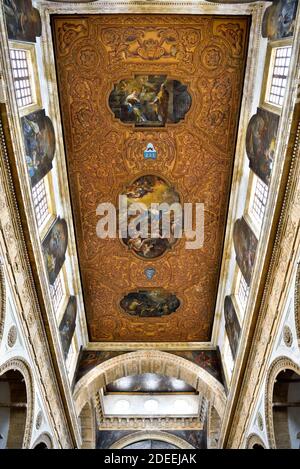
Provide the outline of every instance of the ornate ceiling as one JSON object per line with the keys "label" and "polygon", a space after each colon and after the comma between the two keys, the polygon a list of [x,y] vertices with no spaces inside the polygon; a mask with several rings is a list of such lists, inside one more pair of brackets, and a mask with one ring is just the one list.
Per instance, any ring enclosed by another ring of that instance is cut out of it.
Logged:
{"label": "ornate ceiling", "polygon": [[[248,17],[193,16],[187,15],[94,15],[54,17],[52,21],[59,89],[75,228],[90,341],[209,341],[212,328],[228,203],[247,48],[249,24]],[[201,249],[186,250],[185,239],[169,239],[163,245],[152,239],[138,239],[133,242],[127,239],[98,239],[95,228],[99,219],[95,211],[100,202],[117,203],[119,195],[125,193],[133,199],[147,203],[167,200],[205,204],[204,244]],[[145,152],[150,143],[154,158],[146,158]]]}

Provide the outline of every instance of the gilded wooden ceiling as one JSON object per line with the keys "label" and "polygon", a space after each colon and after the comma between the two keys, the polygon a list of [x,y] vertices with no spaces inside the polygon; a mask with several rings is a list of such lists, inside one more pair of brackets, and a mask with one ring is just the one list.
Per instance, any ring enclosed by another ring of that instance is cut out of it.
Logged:
{"label": "gilded wooden ceiling", "polygon": [[[60,99],[77,244],[89,332],[91,341],[209,341],[212,327],[225,228],[248,39],[249,17],[192,16],[188,15],[77,15],[53,17],[52,21]],[[182,202],[205,203],[204,247],[187,251],[184,238],[169,245],[155,257],[152,244],[132,245],[119,239],[99,239],[96,233],[97,217],[96,208],[100,202],[117,202],[118,196],[129,189],[135,194],[137,179],[158,191],[162,180]],[[156,159],[143,157],[149,143],[155,148]],[[146,306],[141,307],[141,301],[146,301]]]}

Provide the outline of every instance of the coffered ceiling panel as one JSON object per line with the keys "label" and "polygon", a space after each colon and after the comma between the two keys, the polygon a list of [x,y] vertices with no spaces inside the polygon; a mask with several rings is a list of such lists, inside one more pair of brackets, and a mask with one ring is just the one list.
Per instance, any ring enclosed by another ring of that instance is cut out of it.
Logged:
{"label": "coffered ceiling panel", "polygon": [[[52,20],[58,81],[72,203],[87,319],[91,341],[209,341],[212,327],[225,229],[248,40],[249,18],[187,15],[77,15],[73,16],[54,16]],[[99,219],[95,211],[100,202],[117,203],[119,194],[127,194],[130,199],[145,203],[171,201],[205,204],[204,244],[201,249],[186,250],[184,239],[175,240],[171,237],[160,242],[150,239],[98,239],[95,228]]]}

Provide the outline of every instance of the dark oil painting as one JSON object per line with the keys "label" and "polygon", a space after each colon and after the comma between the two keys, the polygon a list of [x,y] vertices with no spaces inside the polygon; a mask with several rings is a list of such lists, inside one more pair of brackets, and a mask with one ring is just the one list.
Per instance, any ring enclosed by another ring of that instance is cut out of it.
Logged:
{"label": "dark oil painting", "polygon": [[194,351],[182,351],[178,352],[176,351],[172,353],[192,362],[204,369],[219,381],[223,384],[223,377],[220,358],[218,350],[196,350],[198,351],[192,350]]}
{"label": "dark oil painting", "polygon": [[4,0],[3,2],[8,38],[12,40],[31,42],[36,42],[36,37],[41,35],[41,20],[40,15],[37,9],[33,8],[31,0]]}
{"label": "dark oil painting", "polygon": [[180,307],[180,302],[176,295],[168,292],[162,289],[154,289],[150,290],[140,290],[133,292],[131,292],[124,296],[120,302],[120,306],[123,310],[125,312],[133,316],[146,317],[161,317],[175,312]]}
{"label": "dark oil painting", "polygon": [[61,322],[59,328],[60,337],[65,359],[67,358],[68,353],[76,325],[77,304],[75,296],[70,296],[68,303]]}
{"label": "dark oil painting", "polygon": [[258,108],[257,113],[253,116],[251,118],[248,125],[246,137],[246,150],[250,162],[249,165],[253,172],[259,177],[260,177],[265,184],[269,185],[273,163],[276,138],[279,120],[279,116],[265,110]]}
{"label": "dark oil painting", "polygon": [[[176,221],[172,210],[163,212],[160,210],[158,214],[151,204],[158,204],[167,203],[170,205],[180,202],[180,198],[173,186],[161,178],[155,175],[146,175],[139,178],[126,187],[122,195],[127,195],[127,205],[129,206],[134,203],[144,203],[148,210],[148,238],[142,238],[141,236],[122,238],[123,241],[129,249],[140,257],[148,259],[159,257],[174,245],[178,239],[174,235]],[[151,238],[151,218],[159,217],[160,236],[162,236],[162,225],[161,221],[163,215],[168,216],[169,213],[170,219],[170,237]],[[135,215],[129,215],[127,221],[128,224],[137,217]]]}
{"label": "dark oil painting", "polygon": [[166,75],[136,75],[134,78],[123,80],[116,84],[109,98],[109,105],[116,118],[120,119],[124,123],[131,123],[141,127],[161,127],[168,123],[177,123],[184,118],[191,105],[191,97],[187,90],[187,86],[182,84],[178,80],[168,79]]}
{"label": "dark oil painting", "polygon": [[239,343],[240,333],[241,333],[241,329],[235,309],[231,296],[226,296],[225,298],[224,305],[225,327],[233,357],[235,359]]}
{"label": "dark oil painting", "polygon": [[45,261],[50,285],[53,285],[62,266],[65,260],[65,253],[67,248],[68,240],[68,232],[66,220],[58,218],[52,227],[44,240],[42,244]]}
{"label": "dark oil painting", "polygon": [[272,5],[269,6],[266,10],[263,18],[262,31],[262,36],[267,37],[271,40],[277,40],[292,36],[294,31],[295,23],[296,11],[297,13],[298,0],[274,0]]}
{"label": "dark oil painting", "polygon": [[45,115],[45,110],[40,110],[23,117],[21,120],[25,146],[27,167],[31,182],[32,187],[36,185],[52,168],[52,161],[54,157],[55,149],[55,137],[53,125],[49,117]]}
{"label": "dark oil painting", "polygon": [[245,279],[248,286],[250,286],[251,278],[255,259],[255,255],[257,246],[257,240],[254,234],[248,225],[244,218],[236,219],[234,226],[233,234],[233,238],[236,255],[237,263]]}

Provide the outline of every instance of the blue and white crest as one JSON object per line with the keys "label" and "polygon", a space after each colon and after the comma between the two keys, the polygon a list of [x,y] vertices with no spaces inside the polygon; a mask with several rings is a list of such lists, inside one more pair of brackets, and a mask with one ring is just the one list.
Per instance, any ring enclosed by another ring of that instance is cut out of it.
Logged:
{"label": "blue and white crest", "polygon": [[144,158],[147,159],[151,159],[155,160],[157,157],[157,152],[154,147],[155,146],[151,143],[148,143],[147,146],[146,150],[144,152]]}
{"label": "blue and white crest", "polygon": [[155,275],[156,271],[154,268],[151,267],[146,269],[145,270],[144,272],[148,280],[152,280],[153,276]]}

